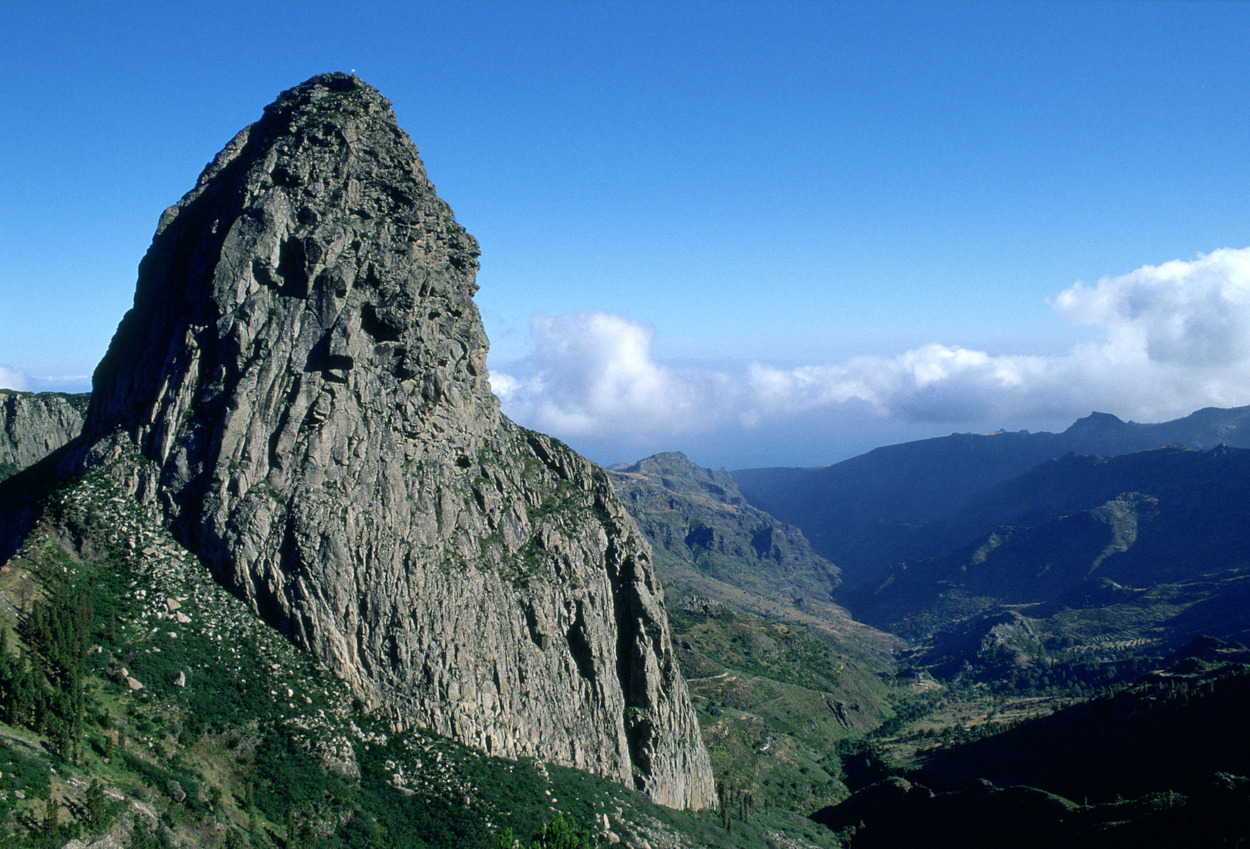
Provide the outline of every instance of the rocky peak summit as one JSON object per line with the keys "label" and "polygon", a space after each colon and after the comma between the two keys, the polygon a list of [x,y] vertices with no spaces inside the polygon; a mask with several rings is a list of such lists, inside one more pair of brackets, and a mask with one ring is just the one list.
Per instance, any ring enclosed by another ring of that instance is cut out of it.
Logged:
{"label": "rocky peak summit", "polygon": [[354,76],[328,73],[284,93],[207,166],[192,190],[164,215],[141,267],[135,299],[97,372],[83,439],[65,457],[67,471],[98,467],[136,447],[150,463],[125,481],[137,498],[161,505],[173,531],[264,618],[331,665],[377,708],[496,754],[548,759],[618,779],[673,807],[707,807],[714,797],[709,761],[676,661],[648,546],[614,495],[604,473],[552,439],[519,428],[500,414],[485,368],[487,341],[473,300],[478,247],[431,185],[415,147],[396,122],[388,100]]}
{"label": "rocky peak summit", "polygon": [[[294,394],[273,401],[312,402],[311,416],[322,417],[341,388],[401,396],[406,403],[385,412],[389,419],[406,418],[408,429],[447,400],[489,423],[498,415],[485,372],[486,338],[472,300],[478,247],[436,195],[413,144],[396,123],[388,100],[354,76],[330,73],[282,94],[257,123],[242,130],[202,173],[194,190],[163,214],[154,242],[143,262],[135,301],[95,376],[90,428],[125,427],[151,456],[174,452],[173,431],[153,426],[175,424],[191,401],[215,407],[221,394],[196,390],[254,379],[261,368],[280,369],[292,377]],[[281,465],[285,452],[274,450],[269,466]],[[312,382],[322,391],[308,398]],[[217,372],[202,371],[211,361]]]}

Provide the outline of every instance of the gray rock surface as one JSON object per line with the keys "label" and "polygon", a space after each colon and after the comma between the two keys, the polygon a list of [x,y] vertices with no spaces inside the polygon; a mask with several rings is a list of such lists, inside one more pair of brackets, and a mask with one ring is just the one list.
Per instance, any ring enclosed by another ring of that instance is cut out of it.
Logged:
{"label": "gray rock surface", "polygon": [[415,722],[494,754],[549,759],[634,785],[667,806],[700,808],[715,802],[710,764],[674,653],[649,547],[616,498],[604,473],[558,442],[518,427],[501,415],[485,369],[487,342],[474,301],[478,246],[435,193],[413,144],[396,123],[388,100],[353,76],[331,73],[287,91],[219,154],[180,203],[165,212],[140,272],[135,301],[98,369],[84,436],[63,462],[67,472],[95,469],[133,443],[154,464],[123,481],[136,498],[161,505],[173,531],[259,614],[346,677],[365,699],[400,722]]}
{"label": "gray rock surface", "polygon": [[32,393],[0,390],[0,478],[17,471],[36,462],[76,437],[81,430],[89,396],[52,393]]}

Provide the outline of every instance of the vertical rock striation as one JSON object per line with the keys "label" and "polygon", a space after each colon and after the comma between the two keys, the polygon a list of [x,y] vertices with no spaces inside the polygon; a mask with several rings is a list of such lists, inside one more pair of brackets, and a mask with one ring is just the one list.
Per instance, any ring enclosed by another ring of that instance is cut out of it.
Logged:
{"label": "vertical rock striation", "polygon": [[84,438],[67,456],[67,468],[90,469],[131,442],[153,463],[128,483],[138,497],[159,501],[176,533],[263,617],[332,666],[378,707],[497,755],[547,758],[634,785],[665,805],[698,808],[714,803],[709,760],[676,662],[648,548],[601,471],[553,440],[518,427],[500,414],[485,368],[487,341],[474,302],[478,247],[433,189],[414,146],[397,124],[387,99],[353,76],[330,73],[287,91],[219,154],[180,203],[165,212],[140,271],[136,297],[97,372]]}
{"label": "vertical rock striation", "polygon": [[31,393],[0,390],[0,476],[19,470],[36,462],[77,436],[83,424],[83,417],[88,402],[87,395],[66,395],[55,393]]}

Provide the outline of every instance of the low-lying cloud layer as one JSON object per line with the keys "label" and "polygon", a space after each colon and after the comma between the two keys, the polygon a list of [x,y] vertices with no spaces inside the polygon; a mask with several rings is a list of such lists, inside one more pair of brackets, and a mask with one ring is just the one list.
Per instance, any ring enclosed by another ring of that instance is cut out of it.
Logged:
{"label": "low-lying cloud layer", "polygon": [[1101,341],[1077,346],[1065,356],[1003,356],[956,346],[931,344],[894,356],[860,356],[841,363],[785,369],[757,363],[740,370],[690,369],[656,361],[652,351],[652,330],[626,318],[606,313],[536,316],[531,326],[533,352],[512,370],[492,373],[492,385],[508,415],[528,426],[565,437],[613,438],[641,443],[655,437],[669,437],[676,448],[683,436],[790,423],[805,417],[862,420],[866,416],[897,422],[933,422],[974,428],[981,424],[1074,419],[1095,409],[1147,422],[1180,416],[1204,406],[1234,406],[1250,402],[1250,249],[1222,249],[1189,262],[1175,261],[1100,280],[1093,287],[1078,283],[1055,297],[1050,305],[1069,321],[1103,328]]}
{"label": "low-lying cloud layer", "polygon": [[0,365],[0,389],[37,392],[54,391],[76,393],[90,391],[91,375],[41,376],[31,375],[19,370]]}
{"label": "low-lying cloud layer", "polygon": [[29,383],[25,375],[15,370],[0,366],[0,388],[23,391],[28,388]]}

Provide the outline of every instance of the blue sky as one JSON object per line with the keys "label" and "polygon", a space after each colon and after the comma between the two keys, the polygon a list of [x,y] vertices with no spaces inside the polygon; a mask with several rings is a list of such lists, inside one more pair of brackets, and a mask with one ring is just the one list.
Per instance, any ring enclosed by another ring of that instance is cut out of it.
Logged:
{"label": "blue sky", "polygon": [[162,211],[190,188],[203,165],[281,91],[321,71],[354,69],[392,100],[441,195],[483,246],[478,302],[493,346],[489,364],[506,412],[525,424],[556,434],[601,463],[634,460],[658,450],[682,450],[705,466],[820,465],[890,441],[965,431],[1058,429],[1095,409],[1145,422],[1173,418],[1202,406],[1250,404],[1250,155],[1250,4],[1093,2],[157,3],[7,3],[0,47],[5,121],[0,122],[0,386],[81,391],[133,295],[136,269]]}

